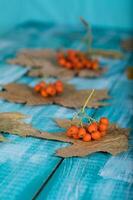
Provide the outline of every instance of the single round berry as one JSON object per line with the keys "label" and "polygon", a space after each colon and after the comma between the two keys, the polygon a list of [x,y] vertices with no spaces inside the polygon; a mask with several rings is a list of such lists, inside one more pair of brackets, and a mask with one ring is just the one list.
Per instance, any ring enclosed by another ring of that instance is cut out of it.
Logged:
{"label": "single round berry", "polygon": [[91,67],[91,62],[89,61],[88,60],[85,64],[86,68],[90,69]]}
{"label": "single round berry", "polygon": [[68,57],[75,56],[76,52],[74,50],[70,49],[67,51]]}
{"label": "single round berry", "polygon": [[55,85],[58,86],[63,86],[63,85],[62,81],[59,80],[55,82]]}
{"label": "single round berry", "polygon": [[101,133],[98,131],[96,131],[91,134],[92,139],[97,140],[101,139]]}
{"label": "single round berry", "polygon": [[66,60],[64,58],[60,58],[59,60],[59,64],[63,66],[66,64]]}
{"label": "single round berry", "polygon": [[57,94],[61,94],[63,92],[64,86],[63,88],[63,83],[61,81],[57,81],[55,84],[55,87]]}
{"label": "single round berry", "polygon": [[56,94],[56,90],[54,86],[52,85],[48,85],[46,89],[47,94],[50,96],[54,96]]}
{"label": "single round berry", "polygon": [[86,134],[86,129],[82,127],[80,128],[79,129],[78,134],[79,138],[83,138]]}
{"label": "single round berry", "polygon": [[43,81],[42,81],[38,84],[42,87],[40,88],[45,88],[46,87],[46,83]]}
{"label": "single round berry", "polygon": [[58,86],[57,88],[56,86],[56,90],[57,94],[59,94],[63,93],[63,87],[62,86]]}
{"label": "single round berry", "polygon": [[70,129],[69,127],[67,131],[73,135],[78,134],[78,130],[79,130],[77,126],[74,125],[70,127]]}
{"label": "single round berry", "polygon": [[41,96],[46,97],[48,97],[48,93],[47,93],[46,89],[42,89],[41,92]]}
{"label": "single round berry", "polygon": [[71,132],[68,130],[67,130],[66,134],[68,137],[72,137],[73,136]]}
{"label": "single round berry", "polygon": [[97,70],[99,68],[99,64],[97,60],[93,60],[91,64],[91,68],[94,70]]}
{"label": "single round berry", "polygon": [[98,128],[100,132],[106,131],[108,127],[109,126],[101,123],[100,123]]}
{"label": "single round berry", "polygon": [[78,69],[82,69],[84,67],[80,61],[78,61],[76,65],[77,70]]}
{"label": "single round berry", "polygon": [[37,85],[35,85],[34,89],[36,92],[40,92],[41,91],[41,87],[38,83]]}
{"label": "single round berry", "polygon": [[71,69],[72,67],[72,66],[71,62],[69,62],[67,61],[65,65],[67,69]]}
{"label": "single round berry", "polygon": [[102,117],[99,122],[102,124],[109,125],[109,121],[106,117]]}
{"label": "single round berry", "polygon": [[76,134],[74,134],[72,135],[73,139],[79,139],[79,137],[78,133]]}
{"label": "single round berry", "polygon": [[98,123],[94,122],[90,124],[87,129],[89,133],[91,133],[97,131],[97,124]]}
{"label": "single round berry", "polygon": [[83,141],[87,142],[91,141],[91,135],[90,134],[86,134],[83,138]]}

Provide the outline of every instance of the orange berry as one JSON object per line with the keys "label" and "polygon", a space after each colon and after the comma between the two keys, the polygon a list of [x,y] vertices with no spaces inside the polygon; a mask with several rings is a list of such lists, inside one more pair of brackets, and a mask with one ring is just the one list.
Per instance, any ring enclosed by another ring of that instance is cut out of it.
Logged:
{"label": "orange berry", "polygon": [[81,127],[82,128],[79,128],[78,134],[79,138],[83,138],[86,134],[86,129]]}
{"label": "orange berry", "polygon": [[108,126],[104,124],[99,124],[98,128],[100,132],[101,131],[102,132],[107,130]]}
{"label": "orange berry", "polygon": [[63,93],[63,86],[59,86],[55,88],[57,89],[56,90],[57,94],[59,94]]}
{"label": "orange berry", "polygon": [[55,82],[56,86],[63,86],[63,85],[62,81],[58,80]]}
{"label": "orange berry", "polygon": [[73,55],[68,55],[68,59],[70,63],[71,61],[71,64],[76,57],[75,54],[71,54]]}
{"label": "orange berry", "polygon": [[42,87],[40,88],[42,88],[46,87],[46,83],[43,81],[38,84]]}
{"label": "orange berry", "polygon": [[71,135],[75,135],[78,134],[78,127],[74,125],[72,125],[72,126],[68,128],[67,133],[68,131]]}
{"label": "orange berry", "polygon": [[34,89],[36,92],[40,92],[41,88],[42,87],[38,84],[36,85],[35,85]]}
{"label": "orange berry", "polygon": [[74,134],[72,135],[73,139],[79,139],[79,135],[78,134]]}
{"label": "orange berry", "polygon": [[86,68],[90,69],[91,67],[91,62],[90,61],[86,61]]}
{"label": "orange berry", "polygon": [[63,58],[61,58],[60,60],[59,58],[59,63],[61,66],[65,66],[66,62],[67,61]]}
{"label": "orange berry", "polygon": [[99,122],[106,125],[109,125],[109,121],[106,117],[102,117]]}
{"label": "orange berry", "polygon": [[91,141],[91,135],[90,134],[86,134],[83,138],[83,141],[87,142]]}
{"label": "orange berry", "polygon": [[83,58],[81,61],[84,66],[85,68],[87,64],[87,63],[86,59]]}
{"label": "orange berry", "polygon": [[99,68],[99,64],[97,60],[93,60],[91,63],[91,67],[93,70],[97,70]]}
{"label": "orange berry", "polygon": [[54,96],[56,94],[56,90],[54,86],[52,85],[48,85],[46,89],[47,94],[51,96]]}
{"label": "orange berry", "polygon": [[63,87],[63,83],[61,81],[57,81],[55,84],[55,86],[57,94],[61,94],[62,93],[64,88]]}
{"label": "orange berry", "polygon": [[87,129],[89,133],[91,133],[97,131],[97,127],[98,129],[97,124],[98,123],[94,122],[90,124]]}
{"label": "orange berry", "polygon": [[71,62],[66,62],[65,66],[67,69],[71,69],[72,67],[72,66]]}
{"label": "orange berry", "polygon": [[83,62],[78,61],[76,65],[74,66],[78,69],[82,69],[84,67],[82,63]]}
{"label": "orange berry", "polygon": [[101,131],[103,132],[100,132],[102,137],[106,135],[108,133],[105,131]]}
{"label": "orange berry", "polygon": [[48,96],[48,92],[47,94],[46,89],[42,89],[41,92],[41,96],[46,97]]}
{"label": "orange berry", "polygon": [[96,131],[91,134],[92,139],[97,140],[101,139],[101,133],[98,131]]}
{"label": "orange berry", "polygon": [[72,137],[73,136],[71,132],[70,133],[69,128],[66,133],[66,134],[68,137]]}
{"label": "orange berry", "polygon": [[76,52],[75,50],[69,49],[67,52],[68,56],[75,56]]}

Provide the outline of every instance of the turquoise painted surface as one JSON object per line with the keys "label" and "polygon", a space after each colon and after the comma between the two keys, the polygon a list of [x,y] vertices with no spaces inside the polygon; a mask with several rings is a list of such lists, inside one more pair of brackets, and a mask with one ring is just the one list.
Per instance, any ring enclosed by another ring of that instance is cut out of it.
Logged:
{"label": "turquoise painted surface", "polygon": [[15,0],[11,0],[9,3],[9,0],[0,0],[0,32],[2,33],[8,30],[14,26],[21,23],[26,21],[37,20],[44,22],[52,22],[58,24],[79,24],[79,17],[82,16],[86,18],[92,25],[95,25],[107,27],[124,28],[133,29],[132,18],[132,14],[133,0],[99,0],[77,0],[79,1],[73,0],[57,0],[59,1],[51,0],[25,0],[21,1]]}
{"label": "turquoise painted surface", "polygon": [[[90,156],[83,158],[78,158],[62,159],[54,155],[55,150],[66,145],[65,143],[41,140],[33,138],[21,138],[16,136],[6,135],[12,141],[8,144],[0,143],[0,200],[29,200],[34,199],[45,200],[57,200],[61,199],[80,200],[84,199],[97,200],[113,200],[118,199],[127,200],[131,200],[133,195],[132,188],[133,184],[132,155],[132,149],[115,157],[101,153],[96,153]],[[16,51],[26,47],[50,47],[57,48],[62,46],[69,47],[76,47],[79,43],[78,41],[84,33],[80,29],[70,28],[62,26],[48,26],[47,28],[43,25],[36,23],[20,26],[9,34],[1,38],[2,44],[0,48],[1,53],[0,56],[1,61],[0,70],[0,84],[5,84],[14,81],[28,84],[32,86],[41,79],[36,78],[32,79],[23,74],[26,73],[25,69],[19,66],[13,67],[4,63],[4,60],[15,55]],[[130,64],[131,60],[131,54],[126,54],[125,60],[113,60],[100,58],[101,62],[108,65],[109,71],[103,76],[97,79],[85,79],[75,78],[70,81],[79,89],[84,88],[108,88],[112,98],[109,102],[113,103],[108,107],[96,110],[92,108],[86,111],[97,118],[103,115],[108,116],[112,122],[117,121],[122,127],[132,127],[133,108],[132,99],[132,81],[127,80],[124,74],[126,68],[126,64]],[[56,117],[71,118],[75,110],[69,109],[54,105],[50,106],[29,106],[11,103],[0,100],[0,112],[9,112],[18,111],[30,115],[26,122],[31,124],[40,130],[45,131],[56,132],[62,130],[51,120]],[[121,32],[103,29],[94,29],[94,46],[99,47],[112,48],[119,49],[119,39],[129,35],[129,32]],[[130,145],[133,142],[131,138]]]}

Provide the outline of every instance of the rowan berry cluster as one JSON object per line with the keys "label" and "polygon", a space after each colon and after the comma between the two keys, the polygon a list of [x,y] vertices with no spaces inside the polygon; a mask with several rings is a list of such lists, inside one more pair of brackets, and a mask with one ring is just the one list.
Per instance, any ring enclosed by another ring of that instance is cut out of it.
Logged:
{"label": "rowan berry cluster", "polygon": [[58,52],[57,56],[57,60],[60,66],[61,66],[68,69],[76,69],[78,70],[85,69],[98,70],[99,68],[99,64],[98,60],[94,59],[88,58],[86,54],[80,51],[74,50],[68,50],[65,52]]}
{"label": "rowan berry cluster", "polygon": [[39,83],[36,85],[35,85],[34,89],[35,91],[40,93],[42,95],[40,96],[47,97],[54,96],[60,94],[62,94],[64,89],[63,84],[59,79],[58,81],[57,81],[54,83],[47,84],[47,83],[43,81]]}
{"label": "rowan berry cluster", "polygon": [[108,127],[109,125],[109,121],[106,117],[102,117],[99,121],[100,122],[93,122],[88,125],[78,127],[78,126],[73,125],[69,128],[68,129],[66,133],[67,136],[71,138],[78,139],[80,139],[86,142],[88,142],[92,140],[99,140],[104,136],[107,134]]}

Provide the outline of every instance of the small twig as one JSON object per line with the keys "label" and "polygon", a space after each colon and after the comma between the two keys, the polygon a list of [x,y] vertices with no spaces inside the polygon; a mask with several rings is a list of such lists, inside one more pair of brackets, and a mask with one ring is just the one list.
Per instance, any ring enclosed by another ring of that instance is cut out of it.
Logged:
{"label": "small twig", "polygon": [[92,90],[92,91],[85,102],[85,103],[82,109],[80,110],[73,116],[72,120],[73,120],[79,116],[81,113],[80,119],[81,117],[81,122],[80,122],[82,125],[82,117],[86,116],[86,117],[90,122],[91,124],[91,121],[96,121],[96,120],[89,116],[85,113],[85,109],[89,101],[92,97],[92,96],[94,93],[95,89]]}
{"label": "small twig", "polygon": [[87,21],[81,16],[80,15],[80,20],[84,26],[87,30],[89,29],[89,25]]}
{"label": "small twig", "polygon": [[83,107],[81,112],[83,113],[87,105],[93,94],[95,90],[94,88],[91,93],[87,99]]}
{"label": "small twig", "polygon": [[92,31],[90,26],[88,22],[82,17],[80,17],[80,19],[82,23],[86,29],[87,31],[87,35],[86,33],[82,40],[85,41],[87,38],[88,48],[89,49],[90,49],[92,45]]}

